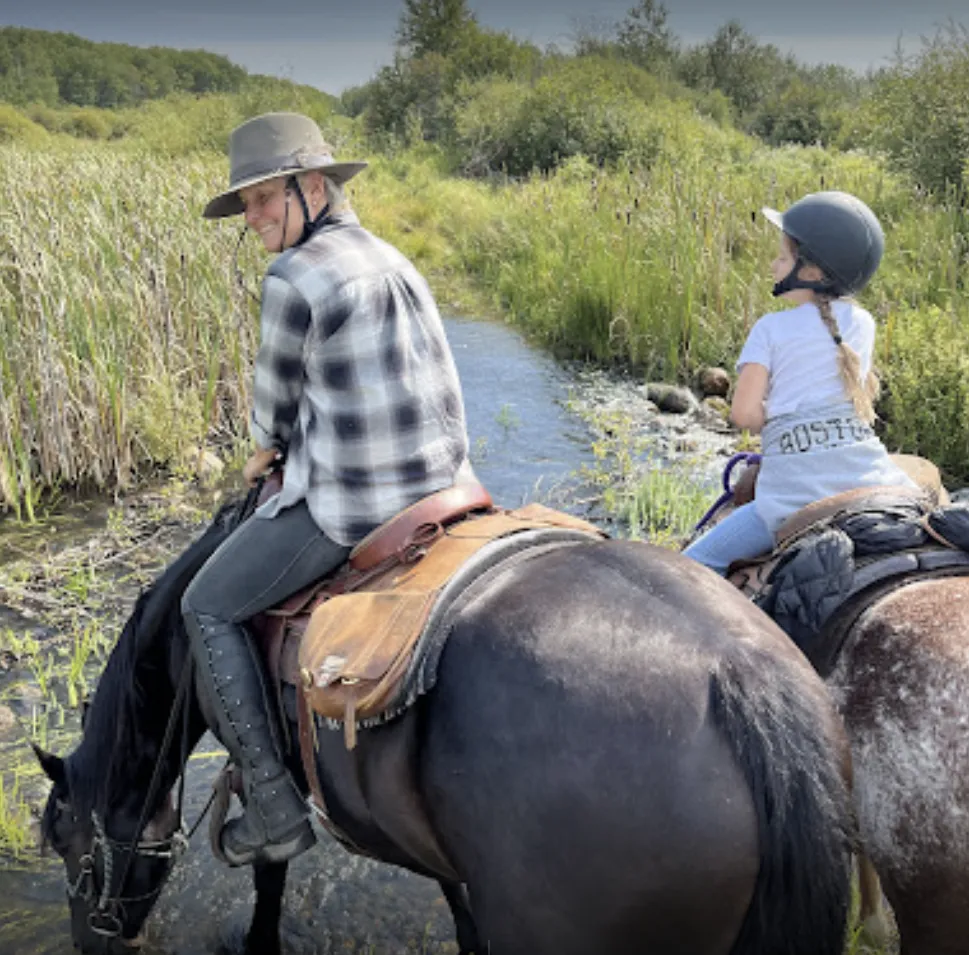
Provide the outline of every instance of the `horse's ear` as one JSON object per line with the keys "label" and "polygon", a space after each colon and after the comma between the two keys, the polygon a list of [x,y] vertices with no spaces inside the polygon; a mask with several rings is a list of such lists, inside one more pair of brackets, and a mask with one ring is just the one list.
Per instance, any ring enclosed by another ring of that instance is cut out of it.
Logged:
{"label": "horse's ear", "polygon": [[67,788],[67,779],[65,767],[63,759],[47,752],[43,750],[35,744],[31,743],[34,753],[46,775],[50,778],[53,783],[63,788]]}
{"label": "horse's ear", "polygon": [[89,712],[91,705],[89,698],[82,699],[81,708],[81,726],[82,732],[85,729]]}

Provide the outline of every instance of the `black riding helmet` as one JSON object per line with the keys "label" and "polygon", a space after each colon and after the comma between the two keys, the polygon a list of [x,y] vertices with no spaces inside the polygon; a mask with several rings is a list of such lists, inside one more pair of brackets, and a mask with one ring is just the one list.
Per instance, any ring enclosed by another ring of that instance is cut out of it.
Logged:
{"label": "black riding helmet", "polygon": [[[864,288],[877,270],[884,251],[884,235],[879,221],[867,205],[852,195],[837,190],[808,194],[783,213],[766,207],[762,211],[764,216],[797,243],[798,258],[790,273],[774,286],[773,293],[776,297],[794,288],[806,288],[836,296],[850,295]],[[808,262],[817,266],[825,273],[827,281],[815,282],[797,279],[797,272]]]}

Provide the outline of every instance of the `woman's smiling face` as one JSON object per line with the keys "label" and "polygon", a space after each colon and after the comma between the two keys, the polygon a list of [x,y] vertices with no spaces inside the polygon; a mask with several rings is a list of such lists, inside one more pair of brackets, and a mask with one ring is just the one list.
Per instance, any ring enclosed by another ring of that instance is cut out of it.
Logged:
{"label": "woman's smiling face", "polygon": [[293,245],[302,233],[304,222],[300,203],[291,201],[292,195],[286,186],[288,177],[279,177],[238,190],[244,206],[244,214],[247,227],[259,235],[267,251],[278,253]]}

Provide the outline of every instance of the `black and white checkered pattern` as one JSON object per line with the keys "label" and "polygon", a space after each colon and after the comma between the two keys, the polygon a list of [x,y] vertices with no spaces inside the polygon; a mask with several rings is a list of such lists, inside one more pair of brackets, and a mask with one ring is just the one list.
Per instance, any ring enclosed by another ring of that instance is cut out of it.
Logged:
{"label": "black and white checkered pattern", "polygon": [[468,441],[459,379],[435,303],[424,279],[400,252],[363,229],[352,211],[334,215],[303,244],[280,255],[269,268],[263,285],[261,343],[255,366],[252,434],[260,448],[278,447],[287,453],[283,491],[257,513],[266,518],[304,498],[321,529],[337,543],[352,546],[383,522],[423,496],[453,484],[459,470],[467,467]]}

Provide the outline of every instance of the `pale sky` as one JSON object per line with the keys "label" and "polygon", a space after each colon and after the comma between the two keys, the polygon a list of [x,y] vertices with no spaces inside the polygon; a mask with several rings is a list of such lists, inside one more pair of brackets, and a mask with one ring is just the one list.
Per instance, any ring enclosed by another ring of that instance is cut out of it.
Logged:
{"label": "pale sky", "polygon": [[[392,58],[394,35],[402,6],[400,0],[291,0],[285,3],[230,0],[0,0],[0,24],[70,32],[95,40],[213,50],[254,71],[282,76],[337,94],[346,87],[363,83]],[[920,39],[953,20],[969,26],[969,0],[814,0],[809,4],[764,0],[668,0],[669,26],[686,44],[704,41],[731,17],[739,20],[749,32],[808,63],[832,62],[861,71],[885,65],[900,41],[909,52],[919,49]],[[622,19],[634,0],[470,0],[470,5],[482,26],[508,31],[541,47],[553,44],[567,50],[576,25],[592,17],[608,23]]]}

